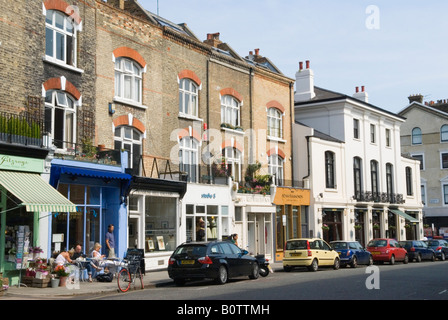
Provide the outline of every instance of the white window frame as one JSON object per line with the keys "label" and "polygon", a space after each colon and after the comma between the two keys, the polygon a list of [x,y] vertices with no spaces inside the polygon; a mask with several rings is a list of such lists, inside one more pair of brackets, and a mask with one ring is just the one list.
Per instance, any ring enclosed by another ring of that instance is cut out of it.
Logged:
{"label": "white window frame", "polygon": [[420,170],[423,171],[425,170],[425,154],[423,153],[413,153],[412,152],[411,157],[421,156],[422,157],[421,166]]}
{"label": "white window frame", "polygon": [[448,163],[446,168],[445,166],[444,168],[443,163],[443,155],[446,154],[448,155],[448,151],[446,150],[442,151],[440,151],[440,168],[441,170],[448,169]]}
{"label": "white window frame", "polygon": [[[444,143],[448,142],[448,138],[447,136],[447,138],[443,139],[444,133],[446,137],[447,135],[448,136],[448,126],[447,124],[445,124],[441,126],[440,133],[440,142],[443,143]],[[442,129],[446,128],[445,131]]]}
{"label": "white window frame", "polygon": [[[77,131],[77,110],[78,102],[69,94],[64,91],[58,90],[49,90],[46,92],[45,105],[45,122],[51,122],[51,127],[49,131],[53,140],[55,140],[55,121],[56,111],[59,110],[63,112],[63,117],[62,148],[57,148],[61,150],[73,149],[76,143]],[[70,132],[67,132],[67,116],[72,114],[72,124]],[[47,119],[47,110],[51,111],[50,116],[51,119]],[[71,133],[71,139],[67,135]]]}
{"label": "white window frame", "polygon": [[[143,88],[143,77],[142,75],[144,71],[142,67],[135,61],[131,59],[124,57],[119,57],[115,59],[115,95],[114,100],[121,102],[128,103],[135,105],[142,106]],[[125,85],[125,79],[130,79],[130,84],[129,93],[126,92]],[[135,87],[138,82],[138,88]],[[137,88],[139,93],[136,93]]]}
{"label": "white window frame", "polygon": [[[237,149],[233,147],[226,147],[224,150],[224,157],[226,166],[231,165],[232,170],[229,173],[230,176],[233,177],[234,181],[241,181],[242,177],[242,166],[243,156],[242,152]],[[235,171],[235,167],[237,167],[239,171],[235,172]]]}
{"label": "white window frame", "polygon": [[268,163],[268,170],[270,175],[274,177],[275,175],[275,182],[274,180],[275,185],[284,185],[284,159],[277,154],[272,154],[274,155],[269,156]]}
{"label": "white window frame", "polygon": [[[79,26],[75,22],[62,12],[55,10],[47,10],[46,13],[45,27],[46,27],[45,39],[46,43],[45,50],[45,56],[46,60],[53,62],[67,65],[76,68],[77,64],[77,33]],[[67,41],[68,37],[73,37],[72,46],[72,64],[67,63]],[[58,52],[57,43],[58,45],[57,36],[58,34],[62,36],[64,40],[63,47],[63,56],[61,60],[57,56],[57,50]],[[47,51],[47,45],[49,40],[47,37],[47,30],[51,31],[52,35],[52,40],[53,44],[52,51],[52,55],[49,55]],[[56,19],[58,16],[62,18],[62,25],[60,28],[56,23]],[[67,28],[70,24],[72,31]],[[49,21],[51,16],[51,24]]]}
{"label": "white window frame", "polygon": [[[133,167],[133,160],[135,156],[140,156],[143,154],[143,135],[140,131],[133,127],[124,125],[123,126],[119,126],[115,128],[114,139],[114,144],[117,142],[121,143],[120,150],[123,149],[129,152],[128,158],[129,160],[128,166],[131,170]],[[140,155],[135,155],[134,153],[134,145],[140,145]],[[130,153],[125,147],[125,145],[130,146]],[[138,135],[139,139],[134,139],[135,135]],[[130,132],[130,136],[126,135]],[[116,134],[119,132],[119,135]]]}
{"label": "white window frame", "polygon": [[[199,92],[200,88],[195,82],[188,78],[184,78],[179,80],[179,112],[181,116],[187,116],[198,117],[199,112],[198,108],[199,104],[198,102],[199,98]],[[188,102],[188,108],[186,107]]]}
{"label": "white window frame", "polygon": [[230,95],[225,95],[221,97],[221,124],[229,124],[235,127],[241,127],[241,103],[234,97]]}
{"label": "white window frame", "polygon": [[282,139],[283,137],[283,113],[279,110],[275,108],[269,108],[267,118],[268,116],[268,138],[275,138]]}
{"label": "white window frame", "polygon": [[391,129],[387,128],[386,127],[385,131],[386,147],[391,147],[392,145]]}
{"label": "white window frame", "polygon": [[[421,128],[417,127],[416,127],[412,129],[411,134],[411,145],[419,145],[423,144],[422,141],[422,132]],[[414,142],[414,137],[419,137],[419,142]],[[420,132],[419,134],[415,134],[414,132],[415,130],[419,130]]]}
{"label": "white window frame", "polygon": [[[179,142],[179,163],[182,170],[188,173],[188,182],[194,183],[198,183],[199,169],[199,151],[200,143],[195,138],[191,137],[183,137]],[[191,174],[191,167],[194,171],[194,175]],[[185,165],[190,168],[187,170],[184,167]]]}
{"label": "white window frame", "polygon": [[374,124],[370,124],[370,141],[372,144],[376,144],[376,125]]}

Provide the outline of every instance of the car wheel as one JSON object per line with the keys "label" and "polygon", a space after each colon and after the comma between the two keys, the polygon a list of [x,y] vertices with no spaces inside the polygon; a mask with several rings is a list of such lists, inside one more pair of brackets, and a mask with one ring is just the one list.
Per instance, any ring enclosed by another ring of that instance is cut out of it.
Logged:
{"label": "car wheel", "polygon": [[258,279],[259,275],[259,267],[258,263],[254,263],[252,266],[251,273],[249,276],[250,279]]}
{"label": "car wheel", "polygon": [[441,253],[441,258],[440,259],[441,261],[445,261],[446,257],[444,252]]}
{"label": "car wheel", "polygon": [[357,257],[355,256],[354,255],[352,261],[350,265],[352,268],[356,268],[358,264],[357,261]]}
{"label": "car wheel", "polygon": [[406,264],[410,263],[409,262],[409,257],[406,253],[403,263]]}
{"label": "car wheel", "polygon": [[373,257],[371,256],[370,255],[368,265],[370,266],[374,264]]}
{"label": "car wheel", "polygon": [[217,276],[216,282],[219,284],[225,284],[227,282],[228,278],[228,273],[226,267],[222,265],[223,266],[220,266],[218,273],[218,278]]}
{"label": "car wheel", "polygon": [[318,263],[317,259],[314,259],[311,264],[312,265],[308,266],[308,270],[311,271],[316,272],[318,269]]}
{"label": "car wheel", "polygon": [[389,260],[390,264],[390,265],[394,265],[395,263],[395,257],[396,256],[392,255],[390,261]]}
{"label": "car wheel", "polygon": [[186,281],[186,280],[181,278],[177,278],[173,280],[175,281],[174,282],[176,286],[181,286],[185,285]]}
{"label": "car wheel", "polygon": [[283,266],[284,271],[286,272],[290,272],[292,269],[292,267],[290,266]]}
{"label": "car wheel", "polygon": [[436,257],[434,253],[433,252],[431,259],[431,260],[433,263],[436,259]]}
{"label": "car wheel", "polygon": [[338,258],[336,258],[334,262],[333,268],[334,270],[338,270],[340,267],[340,259]]}
{"label": "car wheel", "polygon": [[420,254],[418,254],[416,260],[416,262],[421,262],[422,260],[422,258]]}

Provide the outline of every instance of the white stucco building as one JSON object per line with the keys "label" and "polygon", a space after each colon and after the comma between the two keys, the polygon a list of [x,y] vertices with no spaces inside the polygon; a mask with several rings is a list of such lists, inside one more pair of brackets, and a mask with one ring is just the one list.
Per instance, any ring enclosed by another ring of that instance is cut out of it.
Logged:
{"label": "white stucco building", "polygon": [[340,239],[349,240],[359,240],[364,246],[371,238],[388,237],[399,239],[420,239],[423,235],[422,209],[419,162],[409,157],[402,156],[400,142],[400,127],[405,122],[405,118],[370,104],[364,87],[357,88],[353,97],[314,86],[314,75],[307,62],[306,69],[299,70],[297,74],[297,89],[295,97],[294,164],[295,179],[308,180],[311,191],[310,218],[310,236],[321,237],[329,241]]}

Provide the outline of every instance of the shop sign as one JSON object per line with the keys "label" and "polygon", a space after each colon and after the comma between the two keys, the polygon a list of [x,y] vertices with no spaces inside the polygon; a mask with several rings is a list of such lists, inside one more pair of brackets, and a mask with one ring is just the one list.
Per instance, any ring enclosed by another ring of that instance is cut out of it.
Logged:
{"label": "shop sign", "polygon": [[21,157],[8,155],[4,155],[0,154],[0,170],[10,170],[27,172],[31,172],[42,173],[44,170],[44,160],[38,159]]}
{"label": "shop sign", "polygon": [[201,199],[216,199],[216,194],[206,193],[208,194],[203,194],[201,195]]}
{"label": "shop sign", "polygon": [[296,205],[294,206],[310,205],[310,190],[299,189],[289,188],[284,188],[278,187],[275,195],[274,204],[279,205]]}

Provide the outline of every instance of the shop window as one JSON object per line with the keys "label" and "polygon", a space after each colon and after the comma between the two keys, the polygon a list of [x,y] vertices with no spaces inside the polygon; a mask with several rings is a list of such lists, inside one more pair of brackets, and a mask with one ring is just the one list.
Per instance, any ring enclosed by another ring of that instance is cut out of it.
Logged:
{"label": "shop window", "polygon": [[60,149],[74,149],[76,141],[77,115],[77,109],[75,100],[72,96],[63,91],[51,90],[46,92],[45,103],[45,122],[47,130],[49,131],[56,147]]}
{"label": "shop window", "polygon": [[224,235],[229,235],[229,225],[228,206],[223,206],[211,205],[207,206],[201,205],[187,205],[187,224],[186,231],[187,241],[210,241],[220,239]]}
{"label": "shop window", "polygon": [[145,252],[152,252],[175,251],[177,240],[177,204],[178,198],[146,196],[145,199]]}

